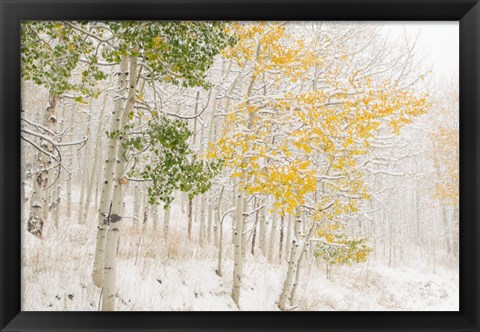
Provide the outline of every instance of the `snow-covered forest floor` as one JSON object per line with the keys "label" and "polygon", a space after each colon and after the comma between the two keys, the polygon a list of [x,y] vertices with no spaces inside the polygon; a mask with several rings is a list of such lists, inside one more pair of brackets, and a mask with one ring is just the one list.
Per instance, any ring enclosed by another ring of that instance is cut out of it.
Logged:
{"label": "snow-covered forest floor", "polygon": [[[132,219],[126,224],[120,240],[118,267],[118,284],[117,302],[119,311],[165,311],[238,310],[230,295],[232,284],[232,246],[227,244],[224,249],[223,278],[215,273],[218,255],[215,247],[209,245],[202,247],[187,240],[186,227],[187,218],[179,204],[173,203],[169,243],[164,242],[160,220],[156,233],[152,233],[151,225],[142,232],[142,226],[132,224]],[[298,294],[298,311],[347,311],[458,310],[459,301],[457,261],[441,259],[436,262],[435,271],[417,256],[389,267],[386,262],[372,254],[367,262],[350,266],[335,266],[330,280],[326,280],[325,265],[321,260],[305,265]],[[83,311],[95,311],[99,309],[100,290],[92,284],[91,271],[95,246],[96,216],[93,206],[90,210],[90,217],[83,226],[76,223],[76,209],[69,220],[61,211],[64,222],[57,231],[50,225],[46,226],[44,240],[40,240],[28,232],[24,232],[22,264],[24,276],[22,310]],[[270,264],[263,255],[246,255],[245,276],[240,303],[241,310],[265,311],[278,310],[277,303],[286,270],[286,264]],[[133,215],[132,197],[127,196],[127,216]],[[79,187],[74,187],[73,206],[78,206]],[[223,237],[228,238],[231,221],[227,220]]]}

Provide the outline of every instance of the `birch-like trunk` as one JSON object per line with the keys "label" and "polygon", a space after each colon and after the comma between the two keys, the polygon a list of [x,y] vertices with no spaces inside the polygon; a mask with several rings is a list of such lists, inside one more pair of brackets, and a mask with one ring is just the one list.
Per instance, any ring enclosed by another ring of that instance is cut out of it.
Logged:
{"label": "birch-like trunk", "polygon": [[295,233],[295,237],[291,244],[291,252],[289,260],[288,265],[287,275],[284,282],[282,292],[279,299],[278,305],[280,310],[287,310],[287,302],[291,295],[292,290],[294,286],[293,283],[296,273],[298,266],[298,253],[301,249],[299,248],[301,240],[300,241],[301,229],[301,222],[300,218],[295,222],[294,229]]}
{"label": "birch-like trunk", "polygon": [[237,207],[235,219],[234,240],[234,258],[233,279],[232,298],[236,305],[239,306],[240,291],[242,283],[243,263],[242,255],[243,229],[244,224],[243,215],[243,204],[244,200],[240,188],[237,193],[237,197],[236,204]]}
{"label": "birch-like trunk", "polygon": [[187,229],[188,235],[188,239],[191,240],[192,238],[192,231],[193,213],[193,199],[190,199],[189,197],[188,204],[188,225]]}
{"label": "birch-like trunk", "polygon": [[[71,218],[72,193],[72,186],[73,178],[70,174],[67,184],[66,204],[66,208],[67,218]],[[73,145],[69,147],[69,152],[67,162],[67,166],[71,171],[73,168],[73,153],[74,149]],[[70,115],[69,124],[71,128],[74,128],[75,123],[74,122],[75,120],[76,104],[74,104],[71,111],[70,110]]]}
{"label": "birch-like trunk", "polygon": [[299,244],[293,239],[291,252],[288,264],[287,276],[284,282],[282,292],[279,299],[278,306],[280,310],[285,310],[287,309],[286,305],[290,295],[294,276],[296,271],[297,259],[297,253],[299,249]]}
{"label": "birch-like trunk", "polygon": [[[234,261],[233,278],[232,297],[237,306],[239,307],[240,292],[242,283],[243,269],[243,260],[245,253],[245,244],[244,229],[246,220],[245,213],[247,206],[247,197],[242,194],[242,188],[241,184],[246,176],[246,168],[248,164],[249,158],[245,157],[242,161],[242,175],[237,190],[236,208],[237,208],[235,220],[235,229],[233,233],[234,247]],[[255,73],[251,78],[246,95],[247,99],[251,96],[256,80]],[[252,129],[254,122],[255,115],[252,111],[248,116],[248,129]],[[260,44],[257,44],[257,50],[256,57],[258,58],[260,50]]]}
{"label": "birch-like trunk", "polygon": [[[91,168],[89,174],[87,190],[86,191],[85,204],[83,212],[83,220],[87,220],[93,191],[93,184],[96,183],[98,163],[99,159],[98,153],[94,150],[93,156],[94,160]],[[96,139],[95,143],[96,149],[101,149],[101,132],[103,120],[104,115],[106,106],[107,99],[109,94],[108,95],[108,91],[105,95],[102,105],[101,112],[98,119],[98,123],[96,133]]]}
{"label": "birch-like trunk", "polygon": [[152,218],[153,226],[153,231],[155,234],[157,230],[158,220],[159,219],[158,212],[158,206],[156,205],[152,205],[150,209]]}
{"label": "birch-like trunk", "polygon": [[[215,116],[217,105],[217,94],[214,87],[214,92],[213,90],[212,94],[214,98],[211,111],[210,121],[208,133],[208,138],[207,144],[211,142],[214,138],[216,122],[215,120]],[[206,233],[207,241],[211,243],[212,237],[212,232],[213,210],[213,199],[209,198],[208,211],[207,231]],[[207,150],[202,147],[202,151]]]}
{"label": "birch-like trunk", "polygon": [[[60,210],[62,184],[60,180],[59,178],[60,183],[58,183],[55,187],[52,197],[52,204],[54,224],[55,228],[59,228]],[[62,170],[58,169],[59,173]]]}
{"label": "birch-like trunk", "polygon": [[163,233],[165,242],[169,241],[168,240],[169,232],[169,225],[171,213],[171,208],[170,206],[164,210],[164,222]]}
{"label": "birch-like trunk", "polygon": [[[107,235],[107,240],[105,254],[104,276],[105,280],[103,289],[102,306],[102,311],[115,311],[117,260],[117,253],[121,229],[123,222],[123,216],[124,204],[123,200],[124,196],[124,192],[128,183],[124,175],[126,163],[126,150],[122,143],[128,139],[126,132],[119,139],[119,145],[117,155],[117,163],[115,172],[116,176],[113,190],[112,201],[112,207],[109,219],[110,226]],[[136,96],[137,72],[137,57],[130,55],[129,82],[129,91],[126,106],[121,117],[121,123],[120,128],[123,128],[128,122],[129,114],[133,109]]]}
{"label": "birch-like trunk", "polygon": [[221,203],[219,203],[215,208],[214,206],[212,213],[214,214],[213,229],[213,238],[214,246],[217,247],[219,246],[219,228],[220,220],[218,216],[220,209]]}
{"label": "birch-like trunk", "polygon": [[137,217],[139,219],[137,220],[133,219],[136,226],[136,227],[139,225],[141,216],[141,197],[140,193],[142,186],[141,184],[137,183],[135,183],[134,188],[134,198],[133,211],[133,215]]}
{"label": "birch-like trunk", "polygon": [[[260,215],[259,222],[259,246],[262,254],[265,258],[267,255],[266,234],[267,230],[266,215],[267,217],[267,206],[265,205],[261,211],[259,211]],[[265,202],[266,204],[266,199]]]}
{"label": "birch-like trunk", "polygon": [[[197,216],[197,220],[199,220],[199,242],[201,246],[203,246],[205,241],[206,227],[206,210],[207,200],[206,193],[199,196],[197,197],[200,201],[200,213],[198,217]],[[200,156],[203,152],[204,138],[204,126],[202,123],[202,128],[200,132],[199,150]]]}
{"label": "birch-like trunk", "polygon": [[205,221],[206,203],[206,199],[205,195],[201,195],[203,196],[198,198],[201,200],[200,206],[199,225],[199,242],[202,247],[205,241]]}
{"label": "birch-like trunk", "polygon": [[222,277],[222,262],[223,240],[223,223],[221,219],[221,200],[223,191],[223,187],[221,192],[220,195],[218,205],[215,211],[215,224],[218,224],[218,234],[216,235],[217,241],[217,246],[219,251],[218,255],[218,259],[216,273],[218,276]]}
{"label": "birch-like trunk", "polygon": [[[109,225],[108,217],[110,213],[112,201],[111,202],[113,184],[115,180],[115,167],[117,140],[113,139],[108,139],[107,152],[107,156],[105,163],[100,201],[97,230],[95,255],[92,275],[94,283],[98,288],[103,286],[105,250],[106,239],[108,231]],[[111,132],[119,128],[121,124],[121,112],[123,104],[123,98],[126,90],[127,62],[127,58],[123,56],[118,74],[118,82],[115,97],[114,110],[111,117],[111,123],[110,130]]]}
{"label": "birch-like trunk", "polygon": [[309,237],[307,237],[307,238],[303,240],[303,248],[301,252],[300,253],[300,257],[298,258],[297,265],[295,272],[295,277],[290,296],[289,300],[292,307],[295,303],[296,299],[296,295],[298,288],[300,276],[300,273],[302,269],[302,263],[303,259],[307,256],[309,248]]}
{"label": "birch-like trunk", "polygon": [[212,230],[213,224],[212,226],[213,220],[213,200],[212,198],[208,198],[208,202],[209,202],[208,206],[207,229],[207,235],[206,233],[207,238],[207,242],[211,243],[212,241]]}
{"label": "birch-like trunk", "polygon": [[242,263],[245,258],[246,254],[247,242],[246,230],[248,229],[247,225],[248,199],[246,194],[244,194],[243,197],[242,212],[243,210],[242,217],[243,221],[242,234]]}
{"label": "birch-like trunk", "polygon": [[187,213],[187,209],[186,207],[188,203],[188,198],[186,193],[185,192],[181,192],[180,197],[181,195],[181,210],[183,214],[185,214]]}
{"label": "birch-like trunk", "polygon": [[[44,139],[40,141],[39,147],[44,151],[40,151],[37,155],[36,166],[36,172],[34,175],[33,188],[30,205],[30,214],[27,223],[27,230],[34,235],[41,239],[43,234],[43,227],[45,223],[49,205],[48,198],[48,192],[47,190],[51,181],[50,177],[52,173],[50,169],[54,161],[51,156],[53,156],[55,147],[52,143]],[[43,117],[43,125],[52,132],[54,132],[55,123],[57,122],[56,115],[58,105],[60,101],[58,96],[50,96]]]}
{"label": "birch-like trunk", "polygon": [[148,201],[147,195],[145,195],[145,197],[143,207],[143,227],[146,229],[148,225],[149,214],[150,210],[150,205]]}
{"label": "birch-like trunk", "polygon": [[286,244],[285,248],[286,252],[286,255],[287,259],[290,255],[290,252],[292,247],[290,246],[291,240],[291,234],[292,220],[293,216],[290,214],[288,215],[287,216],[286,235]]}
{"label": "birch-like trunk", "polygon": [[257,232],[257,227],[259,219],[259,215],[260,211],[258,209],[260,202],[257,198],[256,196],[254,199],[254,209],[256,210],[254,224],[252,232],[251,255],[255,255],[255,251]]}
{"label": "birch-like trunk", "polygon": [[282,261],[283,247],[284,237],[285,221],[285,217],[283,214],[280,218],[280,226],[279,245],[279,260],[280,264]]}
{"label": "birch-like trunk", "polygon": [[276,208],[275,207],[272,215],[271,226],[271,230],[269,243],[268,258],[269,261],[272,262],[276,251],[275,249],[276,237],[278,222],[278,213]]}
{"label": "birch-like trunk", "polygon": [[[78,212],[77,221],[78,224],[83,224],[84,220],[83,218],[84,214],[86,194],[87,189],[89,180],[92,175],[90,171],[90,153],[91,141],[87,141],[85,148],[85,153],[83,157],[84,162],[83,163],[82,171],[81,176],[80,207]],[[91,112],[93,101],[93,97],[90,97],[89,105],[88,122],[87,126],[86,137],[90,137],[91,128],[93,119]]]}

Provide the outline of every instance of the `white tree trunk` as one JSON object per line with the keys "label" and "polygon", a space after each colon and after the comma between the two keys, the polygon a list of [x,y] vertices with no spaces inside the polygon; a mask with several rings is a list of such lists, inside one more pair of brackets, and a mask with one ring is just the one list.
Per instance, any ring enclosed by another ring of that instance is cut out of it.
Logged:
{"label": "white tree trunk", "polygon": [[279,299],[278,304],[279,310],[283,310],[287,309],[286,305],[291,293],[293,279],[295,275],[297,264],[297,253],[299,249],[299,244],[293,239],[291,253],[288,263],[287,275],[284,282],[282,292]]}
{"label": "white tree trunk", "polygon": [[290,296],[289,300],[292,307],[295,303],[296,297],[296,293],[298,288],[300,276],[300,273],[302,269],[302,264],[303,258],[307,255],[309,248],[309,244],[308,239],[304,239],[306,240],[303,240],[303,245],[302,250],[298,259],[295,273],[295,277]]}
{"label": "white tree trunk", "polygon": [[213,213],[213,199],[209,197],[208,202],[209,202],[208,206],[207,233],[207,242],[211,243],[212,239],[212,231]]}
{"label": "white tree trunk", "polygon": [[[237,209],[235,221],[235,229],[233,234],[234,246],[234,261],[233,278],[232,297],[237,306],[239,307],[240,292],[242,283],[243,265],[243,258],[245,254],[244,234],[244,228],[246,220],[245,215],[247,198],[242,193],[242,181],[240,181],[237,190],[237,196],[236,205]],[[247,99],[251,96],[256,79],[254,74],[247,89]],[[246,175],[246,168],[248,165],[248,158],[244,158],[242,161],[242,174],[241,179],[245,179]],[[248,127],[250,130],[254,123],[254,114],[252,111],[249,115]],[[257,46],[257,57],[258,59],[260,48],[260,43]]]}
{"label": "white tree trunk", "polygon": [[190,241],[192,238],[192,231],[193,213],[193,199],[188,198],[188,224],[187,228],[188,238]]}
{"label": "white tree trunk", "polygon": [[272,215],[271,226],[270,240],[269,241],[268,260],[273,263],[273,258],[275,254],[276,250],[275,250],[277,227],[278,229],[278,213],[276,209],[275,207]]}
{"label": "white tree trunk", "polygon": [[150,207],[151,217],[152,215],[153,228],[153,232],[156,233],[157,229],[159,216],[158,215],[158,209],[159,209],[158,205],[153,205]]}
{"label": "white tree trunk", "polygon": [[[67,218],[71,218],[72,193],[72,186],[73,178],[70,174],[67,183],[66,208],[67,212]],[[73,170],[73,155],[74,147],[70,145],[69,152],[67,162],[67,167],[71,170]],[[69,123],[70,127],[74,128],[75,122],[74,123],[75,120],[76,104],[74,104],[71,111],[70,112],[70,116]]]}
{"label": "white tree trunk", "polygon": [[[218,261],[216,273],[218,276],[222,277],[222,261],[223,241],[223,223],[221,222],[219,222],[219,232],[218,247],[219,251],[218,256]],[[220,220],[220,211],[221,210],[217,209],[217,219]]]}
{"label": "white tree trunk", "polygon": [[283,248],[285,231],[285,216],[280,216],[280,225],[279,246],[279,262],[282,263]]}
{"label": "white tree trunk", "polygon": [[[105,253],[104,277],[105,281],[103,289],[102,306],[102,311],[115,311],[117,253],[122,223],[123,225],[123,210],[124,204],[123,200],[127,182],[125,179],[124,174],[126,163],[126,150],[122,144],[122,142],[127,140],[127,133],[118,138],[120,142],[117,155],[117,163],[115,172],[116,176],[114,184],[112,199],[112,207],[109,220],[110,226],[107,235],[107,241]],[[120,128],[123,128],[128,122],[129,114],[133,109],[136,96],[137,74],[137,58],[134,56],[130,56],[129,81],[129,91],[126,106],[121,117]]]}
{"label": "white tree trunk", "polygon": [[[48,214],[48,208],[49,206],[47,189],[52,179],[50,179],[51,172],[49,169],[54,162],[48,154],[54,155],[54,145],[46,140],[42,139],[39,146],[45,152],[38,152],[37,157],[34,177],[33,182],[33,190],[30,205],[30,214],[27,223],[27,230],[31,233],[39,238],[42,238],[43,232],[43,227],[46,220],[45,214]],[[59,102],[59,97],[55,96],[50,96],[45,111],[43,119],[43,123],[49,130],[54,131],[56,121],[56,113]]]}
{"label": "white tree trunk", "polygon": [[171,212],[171,207],[169,206],[166,210],[165,208],[164,217],[164,226],[163,231],[164,239],[167,243],[168,239],[169,233],[169,224]]}
{"label": "white tree trunk", "polygon": [[[206,221],[206,212],[207,196],[205,192],[204,194],[197,196],[200,201],[200,210],[199,217],[198,215],[197,219],[199,222],[199,242],[201,246],[203,246],[205,241]],[[204,126],[202,123],[202,127],[200,133],[199,147],[199,151],[200,155],[203,153],[204,149],[203,147],[204,143],[204,135],[205,133]]]}
{"label": "white tree trunk", "polygon": [[[80,207],[78,213],[78,219],[77,224],[84,224],[85,207],[86,193],[90,179],[92,175],[90,168],[90,151],[92,143],[89,139],[86,144],[85,149],[85,153],[83,157],[84,162],[83,163],[83,167],[81,175],[81,186],[80,203]],[[90,134],[92,125],[93,119],[91,112],[93,101],[93,97],[90,97],[89,105],[88,107],[89,111],[88,116],[88,122],[87,126],[86,137],[88,138],[92,135]]]}
{"label": "white tree trunk", "polygon": [[[213,88],[212,94],[214,98],[211,111],[210,122],[208,133],[208,139],[207,144],[212,142],[214,135],[216,123],[215,116],[217,104],[217,93],[215,88]],[[212,229],[213,211],[213,207],[212,209],[213,203],[213,199],[209,198],[208,211],[208,215],[207,230],[206,234],[208,243],[209,242],[211,242],[212,238]],[[202,151],[203,151],[207,150],[202,147]]]}
{"label": "white tree trunk", "polygon": [[94,160],[89,172],[90,176],[88,178],[88,185],[86,193],[85,201],[85,205],[83,213],[83,220],[87,220],[93,191],[93,184],[98,182],[96,181],[97,177],[97,171],[99,158],[99,154],[97,153],[97,149],[102,149],[102,145],[101,132],[103,120],[104,115],[106,106],[107,99],[109,95],[107,91],[103,100],[101,112],[98,119],[98,123],[96,133],[95,149],[93,155]]}
{"label": "white tree trunk", "polygon": [[[59,226],[60,211],[61,195],[62,187],[62,183],[60,182],[55,187],[53,195],[53,199],[52,204],[53,204],[52,208],[54,209],[53,214],[55,228],[58,228]],[[57,170],[60,171],[60,170],[61,169]]]}
{"label": "white tree trunk", "polygon": [[214,213],[213,230],[213,238],[214,246],[217,247],[219,246],[219,236],[220,220],[219,216],[221,203],[219,201],[219,203],[212,211],[213,215]]}
{"label": "white tree trunk", "polygon": [[234,240],[234,258],[233,279],[232,299],[239,307],[240,289],[241,291],[243,267],[242,246],[244,220],[243,219],[243,205],[244,199],[241,190],[238,190],[237,195],[236,205],[237,207],[235,219]]}
{"label": "white tree trunk", "polygon": [[[263,256],[267,257],[267,252],[266,237],[267,227],[266,218],[268,210],[266,204],[265,206],[265,207],[261,209],[259,218],[259,224],[260,222],[259,229],[259,246]],[[265,202],[266,203],[266,199]]]}
{"label": "white tree trunk", "polygon": [[[100,200],[96,241],[96,248],[92,275],[94,283],[98,288],[103,286],[105,250],[106,239],[109,226],[108,216],[111,210],[111,202],[113,183],[115,180],[115,167],[117,140],[113,139],[108,139],[107,152],[103,176],[102,190]],[[115,96],[114,110],[112,114],[111,121],[110,131],[120,128],[121,121],[121,112],[123,104],[123,98],[126,90],[127,62],[127,58],[123,56],[118,74],[117,93]]]}
{"label": "white tree trunk", "polygon": [[205,239],[205,221],[206,203],[206,199],[205,194],[198,198],[201,200],[200,206],[199,223],[199,244],[203,246]]}
{"label": "white tree trunk", "polygon": [[187,193],[183,192],[181,192],[181,210],[183,214],[185,214],[187,213],[187,209],[188,201]]}
{"label": "white tree trunk", "polygon": [[136,226],[136,227],[140,224],[141,216],[142,218],[141,211],[141,197],[140,192],[143,186],[139,183],[135,183],[134,188],[134,196],[133,215],[135,216],[139,219],[137,220],[133,219]]}
{"label": "white tree trunk", "polygon": [[247,221],[248,219],[246,216],[248,212],[248,202],[247,195],[245,194],[243,195],[242,214],[243,223],[242,232],[242,263],[245,258],[246,254],[247,242],[247,237],[244,231],[248,229]]}
{"label": "white tree trunk", "polygon": [[151,207],[148,201],[147,195],[144,194],[145,196],[143,207],[143,227],[146,229],[148,225],[148,222],[150,210]]}
{"label": "white tree trunk", "polygon": [[291,252],[289,261],[288,266],[287,275],[284,282],[282,292],[279,299],[278,305],[279,309],[283,310],[288,309],[286,305],[291,296],[292,290],[294,287],[293,281],[297,271],[299,262],[298,253],[301,249],[299,247],[301,243],[300,237],[301,233],[301,221],[299,217],[294,226],[295,233],[295,237],[291,243]]}
{"label": "white tree trunk", "polygon": [[291,239],[291,232],[292,222],[293,216],[289,214],[286,218],[287,219],[286,223],[286,246],[285,244],[286,256],[288,258],[290,256],[291,246],[290,247]]}

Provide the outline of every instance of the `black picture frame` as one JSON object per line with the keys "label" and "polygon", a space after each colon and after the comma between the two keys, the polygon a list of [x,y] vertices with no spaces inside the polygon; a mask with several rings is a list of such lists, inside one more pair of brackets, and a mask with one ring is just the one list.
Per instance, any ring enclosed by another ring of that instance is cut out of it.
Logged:
{"label": "black picture frame", "polygon": [[[1,21],[0,158],[0,232],[1,236],[0,287],[0,331],[135,331],[174,331],[248,331],[325,330],[344,331],[348,330],[443,331],[479,331],[479,270],[479,187],[480,36],[480,5],[478,0],[394,0],[390,1],[370,0],[299,0],[222,0],[138,0],[97,1],[87,0],[0,0]],[[127,20],[211,19],[242,20],[333,20],[460,21],[460,312],[110,312],[21,312],[20,306],[21,269],[20,264],[20,21],[25,20]]]}

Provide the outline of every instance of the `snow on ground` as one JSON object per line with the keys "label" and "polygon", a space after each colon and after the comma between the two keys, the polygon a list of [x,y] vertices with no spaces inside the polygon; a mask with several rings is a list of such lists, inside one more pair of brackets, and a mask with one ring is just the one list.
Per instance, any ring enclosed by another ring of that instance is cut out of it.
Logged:
{"label": "snow on ground", "polygon": [[[179,206],[174,204],[172,212],[170,236],[168,243],[163,240],[161,220],[155,233],[151,227],[143,231],[141,226],[126,222],[120,242],[118,269],[117,311],[214,311],[238,310],[230,296],[232,283],[232,249],[229,242],[228,222],[224,229],[225,257],[222,268],[223,276],[219,277],[215,272],[217,265],[217,249],[208,244],[201,248],[195,238],[189,243],[186,232],[186,217]],[[455,311],[459,309],[458,270],[437,266],[435,273],[414,266],[390,267],[372,262],[350,266],[334,267],[331,280],[326,280],[323,262],[314,262],[304,266],[297,296],[298,310],[318,311],[443,310]],[[78,194],[74,193],[71,218],[67,218],[62,210],[60,227],[57,231],[50,225],[46,225],[44,241],[38,239],[24,231],[22,263],[23,271],[22,310],[85,311],[95,311],[99,309],[100,291],[92,284],[91,275],[95,245],[96,219],[93,203],[89,212],[91,217],[84,226],[76,224],[76,214]],[[265,311],[278,310],[276,305],[286,272],[286,264],[269,264],[262,255],[253,256],[247,254],[239,309]]]}

